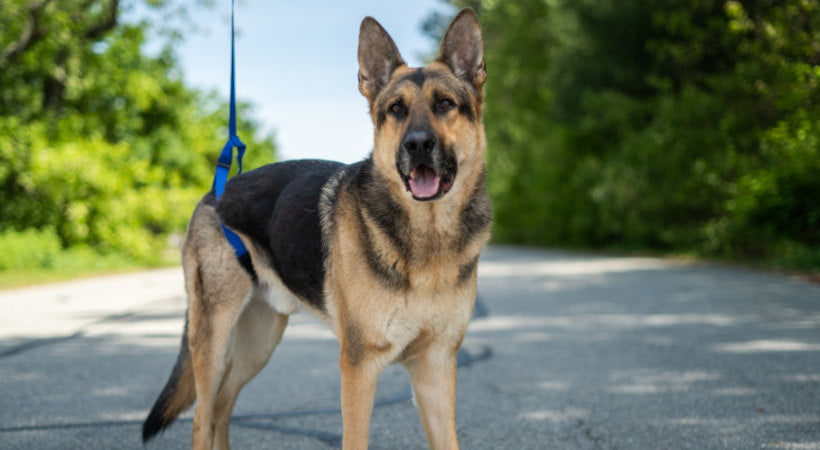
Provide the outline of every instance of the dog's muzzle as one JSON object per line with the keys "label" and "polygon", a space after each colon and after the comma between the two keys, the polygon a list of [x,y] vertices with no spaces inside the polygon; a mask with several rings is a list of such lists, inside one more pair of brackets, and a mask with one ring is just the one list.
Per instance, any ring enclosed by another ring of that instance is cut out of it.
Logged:
{"label": "dog's muzzle", "polygon": [[433,133],[426,131],[409,131],[403,138],[397,160],[397,169],[405,184],[407,190],[411,192],[414,199],[421,201],[435,200],[448,192],[452,187],[456,173],[456,166],[455,157],[444,150],[440,142]]}

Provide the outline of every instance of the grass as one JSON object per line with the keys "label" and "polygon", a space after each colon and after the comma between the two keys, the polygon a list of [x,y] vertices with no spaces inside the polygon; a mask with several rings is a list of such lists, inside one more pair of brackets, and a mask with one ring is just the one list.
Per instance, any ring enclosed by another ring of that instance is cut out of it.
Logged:
{"label": "grass", "polygon": [[131,259],[123,255],[115,254],[102,255],[86,249],[73,249],[58,253],[50,260],[46,267],[21,267],[9,268],[0,270],[0,290],[17,288],[29,286],[63,281],[94,276],[131,272],[160,267],[172,266],[179,263],[179,259],[175,252],[170,252],[157,261],[149,264]]}
{"label": "grass", "polygon": [[103,251],[86,246],[63,247],[60,239],[55,231],[49,228],[41,230],[7,231],[0,234],[0,289],[7,289],[52,282],[62,281],[90,276],[133,271],[178,264],[179,260],[179,249],[169,241],[165,248],[148,248],[142,253],[149,256],[135,258],[122,252],[110,251]]}
{"label": "grass", "polygon": [[139,270],[144,266],[134,266],[129,268],[124,267],[120,267],[116,269],[76,269],[60,270],[50,269],[8,270],[0,271],[0,290],[17,288],[63,281],[67,281],[80,278]]}

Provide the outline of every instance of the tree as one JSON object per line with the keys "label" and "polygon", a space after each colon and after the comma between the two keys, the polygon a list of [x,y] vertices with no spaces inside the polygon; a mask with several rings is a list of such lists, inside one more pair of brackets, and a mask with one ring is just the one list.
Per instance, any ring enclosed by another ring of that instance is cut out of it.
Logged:
{"label": "tree", "polygon": [[[0,159],[0,234],[38,229],[42,234],[57,236],[62,247],[86,247],[102,253],[123,253],[140,262],[156,262],[170,234],[181,232],[198,198],[210,188],[215,160],[226,138],[227,102],[214,96],[185,87],[170,44],[157,56],[146,55],[143,50],[148,23],[122,23],[122,5],[116,0],[5,1],[0,9]],[[240,132],[249,147],[248,168],[273,159],[274,147],[272,136],[257,136],[258,125],[250,119],[239,123]],[[145,1],[150,7],[171,8],[170,2]],[[247,111],[248,105],[240,105],[240,110]]]}
{"label": "tree", "polygon": [[[785,259],[802,266],[820,266],[820,203],[813,201],[820,191],[818,170],[817,145],[820,129],[820,7],[816,0],[684,2],[679,0],[575,1],[524,0],[513,2],[476,0],[447,2],[459,7],[472,6],[478,11],[484,31],[488,75],[485,122],[488,141],[488,180],[497,215],[494,235],[498,240],[525,243],[662,249],[746,258]],[[447,17],[431,17],[425,28],[435,35]]]}

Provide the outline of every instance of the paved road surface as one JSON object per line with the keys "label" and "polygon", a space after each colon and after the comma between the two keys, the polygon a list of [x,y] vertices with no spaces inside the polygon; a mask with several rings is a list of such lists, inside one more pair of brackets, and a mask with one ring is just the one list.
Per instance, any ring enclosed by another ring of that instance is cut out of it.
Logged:
{"label": "paved road surface", "polygon": [[[479,306],[461,354],[457,418],[462,449],[726,448],[820,449],[820,285],[782,276],[722,266],[646,258],[623,258],[524,249],[494,248],[485,253],[480,266]],[[180,270],[172,269],[0,292],[0,449],[140,449],[140,424],[172,367],[179,343],[184,305]],[[340,437],[338,347],[330,333],[307,314],[294,315],[284,340],[263,372],[243,390],[235,410],[231,439],[235,448],[323,449],[337,447]],[[381,379],[371,434],[371,448],[422,448],[426,446],[402,367],[390,366]],[[190,440],[190,413],[145,448],[184,448]]]}

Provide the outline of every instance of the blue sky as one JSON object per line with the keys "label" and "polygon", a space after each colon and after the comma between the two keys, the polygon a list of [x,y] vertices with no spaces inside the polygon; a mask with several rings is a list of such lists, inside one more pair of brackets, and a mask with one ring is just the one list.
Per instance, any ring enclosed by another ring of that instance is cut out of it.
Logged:
{"label": "blue sky", "polygon": [[[374,16],[390,33],[408,64],[415,66],[422,64],[420,56],[436,48],[437,44],[423,35],[420,29],[421,22],[433,10],[447,10],[447,6],[436,0],[396,1],[361,0],[355,1],[293,1],[239,0],[236,6],[237,97],[254,105],[253,116],[263,123],[263,129],[275,131],[280,159],[319,158],[351,162],[363,159],[372,149],[373,133],[366,102],[357,89],[357,49],[359,24],[366,15]],[[230,0],[218,0],[213,9],[196,11],[193,16],[200,31],[190,34],[178,48],[178,56],[188,85],[208,90],[215,89],[228,97],[230,44]]]}

